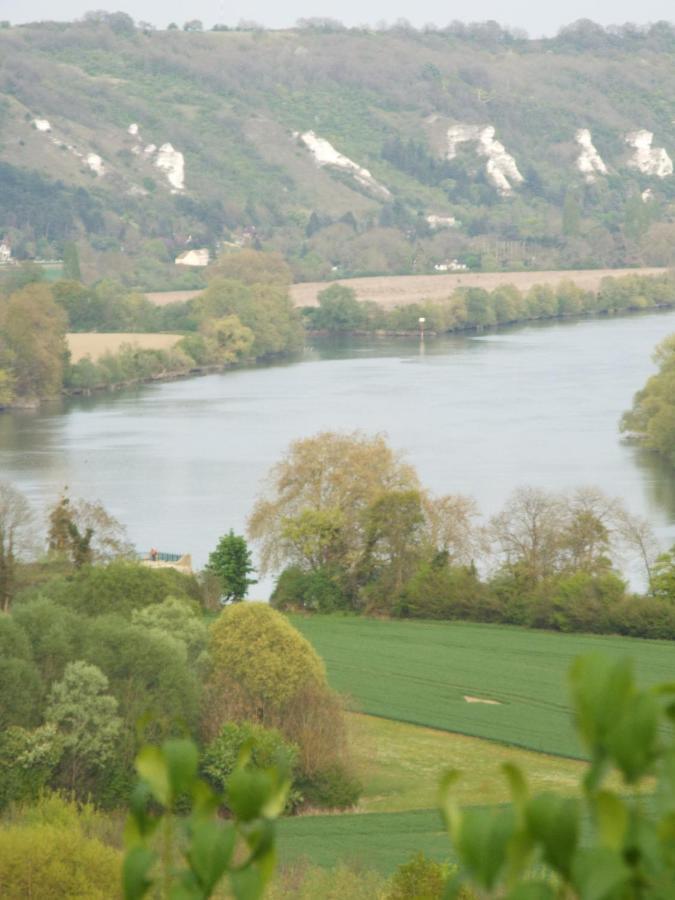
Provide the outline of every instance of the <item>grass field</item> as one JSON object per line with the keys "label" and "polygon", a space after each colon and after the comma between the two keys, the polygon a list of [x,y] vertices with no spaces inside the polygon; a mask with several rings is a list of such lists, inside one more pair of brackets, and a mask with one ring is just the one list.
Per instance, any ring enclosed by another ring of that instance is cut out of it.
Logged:
{"label": "grass field", "polygon": [[[380,717],[481,737],[550,754],[581,758],[583,754],[574,734],[568,698],[567,672],[572,661],[578,654],[600,651],[616,656],[631,655],[642,683],[672,681],[675,674],[675,644],[614,637],[558,634],[492,625],[375,620],[361,617],[294,617],[292,622],[310,640],[325,661],[332,686],[349,697],[352,709]],[[498,701],[496,705],[466,702],[465,696]]]}
{"label": "grass field", "polygon": [[77,362],[88,355],[94,361],[107,353],[116,354],[124,344],[130,344],[143,349],[169,349],[181,339],[179,335],[155,333],[68,333],[67,340],[73,362]]}
{"label": "grass field", "polygon": [[355,759],[356,771],[364,787],[358,812],[401,812],[436,807],[438,783],[443,772],[449,768],[457,768],[463,773],[456,787],[456,795],[462,804],[490,805],[508,802],[511,796],[506,781],[499,766],[507,761],[517,764],[527,771],[528,780],[534,791],[554,790],[564,794],[576,793],[580,779],[586,770],[586,763],[501,745],[491,741],[359,714],[349,714],[350,744]]}
{"label": "grass field", "polygon": [[439,860],[451,858],[451,847],[438,810],[422,810],[412,812],[381,814],[352,814],[325,816],[310,816],[284,819],[279,823],[278,838],[279,859],[287,866],[301,859],[325,867],[344,863],[389,873],[419,850]]}

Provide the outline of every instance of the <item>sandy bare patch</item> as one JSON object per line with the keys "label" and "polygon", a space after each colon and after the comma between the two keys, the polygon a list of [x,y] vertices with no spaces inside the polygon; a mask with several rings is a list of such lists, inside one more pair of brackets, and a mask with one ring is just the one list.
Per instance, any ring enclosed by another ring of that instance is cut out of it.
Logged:
{"label": "sandy bare patch", "polygon": [[[527,290],[532,286],[541,284],[556,285],[565,280],[571,280],[580,287],[589,290],[596,290],[604,277],[610,276],[619,277],[630,274],[653,275],[662,274],[668,270],[662,268],[574,270],[498,273],[464,273],[410,276],[390,276],[347,279],[336,282],[355,290],[359,300],[371,300],[385,307],[412,304],[426,299],[439,300],[449,297],[457,287],[479,287],[491,290],[506,284],[514,285],[521,290]],[[291,288],[291,295],[296,306],[317,306],[317,294],[329,286],[329,282],[295,284]]]}
{"label": "sandy bare patch", "polygon": [[468,695],[464,695],[463,699],[468,703],[474,703],[492,705],[502,705],[500,702],[492,699],[480,698]]}
{"label": "sandy bare patch", "polygon": [[199,289],[178,291],[156,292],[149,292],[145,293],[145,297],[152,303],[157,306],[164,306],[179,302],[185,302],[202,293],[204,289]]}
{"label": "sandy bare patch", "polygon": [[181,339],[180,335],[153,333],[68,333],[67,339],[72,361],[76,363],[88,355],[94,361],[106,354],[118,352],[123,345],[132,345],[144,349],[170,349]]}

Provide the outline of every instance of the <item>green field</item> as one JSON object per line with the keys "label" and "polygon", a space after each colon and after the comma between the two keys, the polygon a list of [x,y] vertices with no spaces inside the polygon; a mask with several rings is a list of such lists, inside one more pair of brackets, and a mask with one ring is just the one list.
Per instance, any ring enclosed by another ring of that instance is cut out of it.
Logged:
{"label": "green field", "polygon": [[451,847],[438,810],[421,810],[412,812],[381,814],[350,814],[326,816],[309,816],[285,819],[279,823],[279,858],[285,866],[303,860],[325,867],[345,863],[366,869],[375,869],[388,874],[419,850],[439,860],[452,858]]}
{"label": "green field", "polygon": [[[580,758],[583,753],[572,730],[567,675],[572,660],[579,654],[600,651],[616,656],[630,655],[634,660],[640,681],[646,684],[672,680],[675,675],[675,647],[672,643],[601,636],[556,634],[516,628],[468,623],[440,623],[376,620],[359,617],[292,617],[293,623],[313,644],[326,663],[331,686],[348,696],[351,708],[373,715],[484,738],[547,753]],[[499,706],[466,702],[465,696],[498,701]]]}
{"label": "green field", "polygon": [[490,805],[508,802],[511,798],[509,787],[500,766],[507,762],[516,764],[527,772],[528,781],[533,791],[553,790],[562,794],[575,794],[588,765],[584,762],[530,751],[485,740],[377,717],[349,714],[350,744],[357,774],[364,788],[358,807],[359,812],[399,812],[436,808],[438,785],[443,773],[451,767],[463,773],[455,788],[455,796],[462,805]]}

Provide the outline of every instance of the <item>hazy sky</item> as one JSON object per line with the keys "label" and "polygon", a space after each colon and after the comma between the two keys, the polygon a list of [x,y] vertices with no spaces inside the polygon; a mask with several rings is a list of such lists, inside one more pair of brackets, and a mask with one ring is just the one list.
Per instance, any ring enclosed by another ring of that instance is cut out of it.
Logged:
{"label": "hazy sky", "polygon": [[536,3],[532,0],[410,0],[286,0],[192,0],[188,4],[181,0],[113,0],[99,3],[95,0],[0,0],[0,17],[18,23],[43,19],[69,20],[80,17],[89,9],[123,10],[137,20],[145,20],[162,27],[172,21],[182,24],[186,19],[199,18],[208,27],[217,22],[232,25],[243,19],[254,20],[271,27],[285,27],[302,17],[332,17],[351,25],[406,18],[416,26],[431,22],[444,25],[453,20],[476,21],[494,19],[505,25],[524,28],[533,36],[555,33],[560,26],[581,18],[589,18],[603,24],[630,22],[646,23],[663,19],[675,21],[675,0],[568,0],[563,4]]}

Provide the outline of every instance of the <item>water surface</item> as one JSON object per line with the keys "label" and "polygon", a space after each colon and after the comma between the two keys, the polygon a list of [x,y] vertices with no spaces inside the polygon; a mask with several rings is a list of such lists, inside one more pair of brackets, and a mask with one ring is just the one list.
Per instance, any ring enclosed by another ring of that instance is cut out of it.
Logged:
{"label": "water surface", "polygon": [[[315,340],[298,362],[148,386],[133,391],[55,404],[39,411],[0,414],[0,473],[29,495],[38,506],[53,501],[65,484],[73,495],[99,500],[126,525],[140,550],[155,546],[168,552],[190,552],[200,566],[221,535],[231,527],[241,533],[265,474],[292,440],[326,429],[381,431],[417,468],[424,483],[436,492],[463,492],[475,496],[484,514],[494,513],[516,486],[530,483],[557,490],[590,483],[624,499],[631,509],[649,518],[665,545],[675,540],[675,472],[638,449],[622,444],[616,423],[653,368],[650,356],[656,343],[675,330],[675,312],[520,327],[478,336],[428,338],[421,349],[418,339]],[[270,582],[262,582],[256,592],[265,596]]]}

